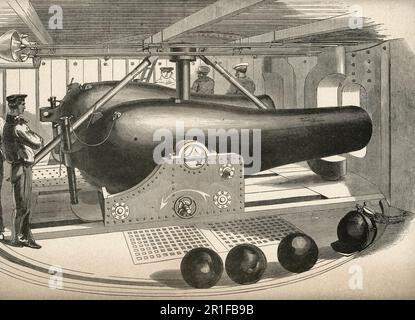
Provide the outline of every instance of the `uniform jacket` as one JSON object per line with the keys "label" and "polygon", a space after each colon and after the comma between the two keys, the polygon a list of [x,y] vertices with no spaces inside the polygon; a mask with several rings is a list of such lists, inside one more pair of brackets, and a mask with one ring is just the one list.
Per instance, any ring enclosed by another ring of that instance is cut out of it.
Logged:
{"label": "uniform jacket", "polygon": [[3,130],[3,147],[6,160],[11,163],[19,163],[23,162],[25,165],[29,165],[33,163],[35,154],[34,151],[40,148],[43,143],[43,139],[37,134],[31,130],[27,124],[27,121],[17,116],[13,116],[8,114],[6,120]]}
{"label": "uniform jacket", "polygon": [[[239,77],[241,78],[237,78],[238,83],[239,83],[252,94],[254,93],[256,88],[254,83],[253,80],[248,77]],[[230,95],[234,94],[238,94],[242,95],[243,93],[237,88],[233,85],[230,85],[232,86],[228,89],[227,94],[231,94]]]}
{"label": "uniform jacket", "polygon": [[214,80],[209,77],[206,76],[206,77],[199,78],[195,80],[191,88],[192,92],[203,94],[214,94],[214,88],[215,84]]}
{"label": "uniform jacket", "polygon": [[161,77],[156,81],[156,85],[157,84],[170,87],[175,89],[176,83],[175,79],[170,77],[171,78],[165,78]]}

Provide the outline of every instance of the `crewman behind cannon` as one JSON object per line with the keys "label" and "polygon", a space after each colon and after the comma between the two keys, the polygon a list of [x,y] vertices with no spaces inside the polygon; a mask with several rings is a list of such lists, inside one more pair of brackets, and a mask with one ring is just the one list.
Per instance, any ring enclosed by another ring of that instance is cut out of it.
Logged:
{"label": "crewman behind cannon", "polygon": [[214,94],[215,81],[211,78],[208,75],[211,69],[207,66],[199,66],[197,73],[198,77],[194,82],[191,88],[191,91],[195,93],[206,94]]}
{"label": "crewman behind cannon", "polygon": [[[235,71],[235,77],[238,82],[246,89],[252,94],[254,94],[256,87],[254,81],[246,75],[249,63],[238,63],[240,64],[236,64],[233,68]],[[226,94],[231,95],[241,95],[243,94],[238,88],[231,84]]]}
{"label": "crewman behind cannon", "polygon": [[41,249],[40,245],[36,243],[33,237],[30,226],[32,181],[32,167],[35,155],[34,151],[40,148],[43,143],[43,139],[29,128],[27,121],[21,118],[25,110],[25,98],[28,96],[24,94],[15,94],[7,97],[9,111],[3,131],[3,143],[6,160],[11,164],[11,169],[10,180],[12,184],[15,203],[15,208],[12,221],[12,234],[11,245],[19,247],[25,246],[36,249]]}

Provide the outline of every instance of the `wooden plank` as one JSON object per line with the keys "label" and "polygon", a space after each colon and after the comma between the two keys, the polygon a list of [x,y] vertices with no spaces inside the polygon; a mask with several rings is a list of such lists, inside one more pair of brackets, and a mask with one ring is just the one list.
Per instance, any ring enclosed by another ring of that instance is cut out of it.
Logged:
{"label": "wooden plank", "polygon": [[100,61],[101,69],[101,80],[99,81],[112,81],[113,79],[113,61],[114,60],[110,59],[106,61],[105,59],[101,59]]}
{"label": "wooden plank", "polygon": [[32,127],[32,129],[36,130],[39,123],[39,118],[36,118],[37,109],[36,98],[36,74],[35,69],[26,69],[22,70],[19,70],[20,75],[20,93],[27,94],[26,101],[25,117],[29,120]]}
{"label": "wooden plank", "polygon": [[273,200],[280,199],[286,199],[298,197],[302,197],[315,196],[319,194],[310,190],[306,188],[300,188],[296,189],[282,190],[269,192],[250,194],[245,194],[245,205],[250,202],[257,202]]}
{"label": "wooden plank", "polygon": [[9,95],[13,94],[20,93],[20,70],[16,69],[14,70],[6,70],[6,77],[8,81],[6,83],[6,92],[5,96],[7,97]]}
{"label": "wooden plank", "polygon": [[93,82],[97,82],[99,77],[98,76],[98,68],[99,64],[97,59],[93,59],[91,60],[84,60],[84,73],[83,77],[84,79],[84,83]]}
{"label": "wooden plank", "polygon": [[[257,173],[252,174],[251,176],[260,176],[269,175],[273,175],[275,176],[276,174],[269,170],[264,170],[266,171],[262,171]],[[245,178],[249,177],[249,176],[245,176]]]}
{"label": "wooden plank", "polygon": [[271,171],[275,172],[277,174],[283,173],[296,172],[303,172],[310,171],[310,169],[303,167],[299,167],[295,168],[279,168],[271,169]]}
{"label": "wooden plank", "polygon": [[34,68],[33,64],[14,63],[13,63],[0,63],[0,69],[37,69],[35,68]]}
{"label": "wooden plank", "polygon": [[290,183],[289,184],[275,185],[249,185],[245,187],[245,194],[250,194],[268,192],[284,190],[288,190],[299,189],[303,188],[303,186],[294,186],[292,185],[294,184]]}
{"label": "wooden plank", "polygon": [[266,0],[238,0],[232,1],[224,0],[220,0],[212,4],[183,19],[146,39],[145,42],[147,43],[151,42],[156,43],[171,40],[181,35],[218,22],[249,9],[256,5],[266,2]]}
{"label": "wooden plank", "polygon": [[271,205],[274,205],[290,203],[290,204],[298,202],[307,202],[314,201],[322,199],[325,199],[325,197],[319,194],[316,194],[312,195],[300,195],[287,198],[273,198],[266,200],[256,201],[246,202],[245,204],[245,208],[254,207],[259,207]]}
{"label": "wooden plank", "polygon": [[125,77],[126,73],[126,64],[125,59],[113,59],[113,71],[112,69],[113,76],[113,80],[120,80]]}
{"label": "wooden plank", "polygon": [[73,78],[73,83],[80,83],[80,84],[84,83],[84,69],[83,60],[79,59],[69,59],[68,61],[67,59],[68,67],[68,78],[71,82]]}
{"label": "wooden plank", "polygon": [[56,96],[58,100],[60,100],[66,95],[67,85],[67,75],[66,77],[67,64],[66,60],[52,60],[51,69],[51,88],[52,86],[51,94],[52,96]]}
{"label": "wooden plank", "polygon": [[[310,23],[306,23],[299,26],[284,29],[275,31],[268,32],[260,35],[249,37],[249,42],[253,43],[258,42],[276,42],[290,40],[312,36],[320,34],[325,34],[344,30],[348,30],[351,28],[349,26],[350,16],[343,16],[341,17],[335,17],[330,19],[326,19]],[[364,20],[363,27],[367,26],[367,22]],[[246,39],[242,39],[233,42],[238,42]]]}
{"label": "wooden plank", "polygon": [[52,44],[53,40],[43,25],[40,19],[35,10],[31,4],[29,0],[8,0],[8,3],[15,12],[42,44]]}
{"label": "wooden plank", "polygon": [[272,175],[274,176],[260,177],[251,177],[247,179],[245,179],[245,184],[246,186],[253,185],[265,185],[263,184],[270,185],[274,185],[283,183],[287,181],[287,179],[283,177],[276,175]]}
{"label": "wooden plank", "polygon": [[328,199],[298,202],[292,203],[293,202],[262,206],[246,207],[245,210],[246,213],[251,212],[262,212],[270,210],[273,210],[273,214],[286,214],[305,210],[310,211],[319,211],[329,209],[347,207],[352,203],[367,201],[372,201],[384,199],[384,196],[381,194],[371,194],[373,195],[357,196]]}

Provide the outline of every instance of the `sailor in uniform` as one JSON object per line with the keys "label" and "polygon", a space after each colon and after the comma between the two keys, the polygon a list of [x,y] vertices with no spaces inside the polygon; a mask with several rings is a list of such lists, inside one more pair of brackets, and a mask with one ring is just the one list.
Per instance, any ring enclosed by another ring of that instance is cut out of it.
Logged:
{"label": "sailor in uniform", "polygon": [[25,99],[28,95],[20,94],[15,94],[7,97],[8,106],[10,110],[7,116],[3,131],[3,145],[6,160],[11,164],[11,170],[10,179],[12,184],[15,203],[15,209],[12,221],[13,221],[11,245],[20,247],[25,246],[36,249],[42,248],[35,242],[30,228],[31,208],[32,176],[32,166],[34,162],[34,151],[43,146],[43,139],[29,128],[27,121],[20,117],[24,113],[25,107]]}
{"label": "sailor in uniform", "polygon": [[[255,90],[256,89],[255,84],[252,79],[249,78],[246,74],[248,66],[248,63],[240,63],[236,65],[232,68],[236,71],[235,76],[237,81],[246,89],[251,93],[254,94]],[[227,93],[229,95],[241,95],[243,94],[238,88],[233,85],[231,85],[228,90]]]}
{"label": "sailor in uniform", "polygon": [[172,67],[161,67],[160,70],[161,74],[159,79],[155,82],[158,84],[173,88],[175,88],[176,84],[176,80],[173,77],[173,72],[174,68]]}
{"label": "sailor in uniform", "polygon": [[215,83],[213,79],[207,76],[209,75],[210,69],[208,66],[199,66],[199,67],[197,71],[198,77],[194,82],[192,86],[191,91],[195,93],[206,94],[214,94],[214,89]]}

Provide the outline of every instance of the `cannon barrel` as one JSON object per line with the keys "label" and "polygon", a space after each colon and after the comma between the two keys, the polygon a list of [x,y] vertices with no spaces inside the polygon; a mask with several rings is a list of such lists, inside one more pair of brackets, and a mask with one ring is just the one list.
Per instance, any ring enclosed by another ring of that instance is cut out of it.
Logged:
{"label": "cannon barrel", "polygon": [[[219,133],[218,139],[228,134],[230,129],[239,136],[238,147],[242,152],[243,144],[247,144],[259,171],[286,164],[344,153],[358,150],[366,146],[370,139],[372,131],[371,117],[362,109],[354,106],[303,109],[267,110],[250,109],[190,100],[175,104],[174,99],[151,99],[133,101],[113,106],[102,113],[103,117],[87,128],[81,128],[79,134],[86,143],[94,146],[79,145],[79,151],[72,154],[74,165],[82,171],[86,179],[97,186],[105,186],[109,192],[114,193],[125,190],[137,184],[150,174],[157,165],[154,160],[154,150],[162,141],[155,139],[155,133],[162,129],[166,132],[171,132],[175,144],[181,139],[177,131],[181,123],[185,132],[197,128],[209,140],[209,130]],[[227,150],[219,149],[220,144],[216,142],[217,152],[233,152],[231,139],[226,138]],[[254,130],[260,133],[260,142],[254,139]],[[244,130],[249,132],[249,139],[243,139],[242,134]],[[254,157],[255,150],[260,147],[259,157]],[[114,121],[114,112],[121,116]],[[207,146],[213,141],[204,141]]]}

